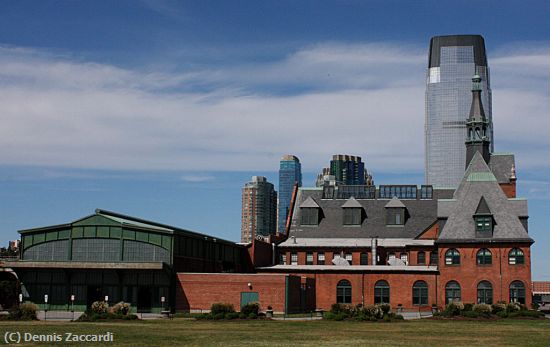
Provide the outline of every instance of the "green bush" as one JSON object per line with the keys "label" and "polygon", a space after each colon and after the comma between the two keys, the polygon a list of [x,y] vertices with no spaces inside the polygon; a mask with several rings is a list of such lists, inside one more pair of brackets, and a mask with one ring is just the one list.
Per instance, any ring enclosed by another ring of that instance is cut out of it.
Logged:
{"label": "green bush", "polygon": [[18,306],[14,308],[9,312],[8,319],[13,320],[37,320],[37,316],[36,314],[38,307],[33,303],[29,302],[27,303],[23,303]]}
{"label": "green bush", "polygon": [[330,320],[334,320],[334,319],[336,315],[336,314],[330,311],[326,312],[324,312],[323,317],[325,319]]}
{"label": "green bush", "polygon": [[520,305],[516,303],[509,303],[506,307],[506,309],[508,313],[520,311],[521,309]]}
{"label": "green bush", "polygon": [[464,303],[464,307],[463,311],[472,311],[473,309],[474,304],[470,303],[466,303],[465,305]]}
{"label": "green bush", "polygon": [[477,318],[481,315],[478,312],[474,311],[463,311],[462,314],[462,316],[469,318]]}
{"label": "green bush", "polygon": [[220,314],[220,313],[225,315],[227,313],[235,312],[234,307],[232,304],[224,303],[215,303],[211,305],[211,310],[212,315]]}
{"label": "green bush", "polygon": [[254,312],[250,312],[248,316],[249,319],[256,319],[258,318],[258,314]]}
{"label": "green bush", "polygon": [[130,307],[131,305],[122,301],[109,308],[109,312],[114,314],[123,315],[127,315],[130,311]]}
{"label": "green bush", "polygon": [[195,319],[200,320],[209,320],[213,319],[213,315],[210,313],[203,313],[196,316]]}
{"label": "green bush", "polygon": [[331,307],[330,313],[331,312],[337,314],[341,313],[350,314],[352,310],[352,309],[349,305],[339,304],[333,304]]}
{"label": "green bush", "polygon": [[464,309],[464,305],[462,302],[458,301],[450,301],[445,308],[444,313],[445,311],[445,316],[457,316],[461,314],[461,313]]}
{"label": "green bush", "polygon": [[242,312],[240,312],[239,315],[239,319],[246,319],[247,317],[247,315]]}
{"label": "green bush", "polygon": [[473,306],[473,311],[478,313],[482,315],[486,315],[486,316],[490,315],[492,311],[492,307],[490,305],[486,304],[477,304]]}
{"label": "green bush", "polygon": [[229,312],[225,314],[225,318],[228,319],[238,319],[239,317],[239,313],[233,312]]}
{"label": "green bush", "polygon": [[367,316],[372,317],[379,319],[381,319],[382,318],[384,313],[380,307],[378,306],[369,305],[364,307],[362,312]]}
{"label": "green bush", "polygon": [[386,303],[384,303],[376,305],[381,309],[384,314],[386,314],[390,311],[391,307],[390,304]]}
{"label": "green bush", "polygon": [[502,311],[506,311],[507,307],[506,303],[502,302],[498,302],[496,303],[491,305],[492,311],[493,314],[497,314],[497,313]]}
{"label": "green bush", "polygon": [[520,310],[522,311],[518,311],[517,314],[522,317],[526,317],[537,318],[545,317],[545,314],[539,311],[529,310]]}
{"label": "green bush", "polygon": [[213,319],[217,320],[221,320],[225,318],[225,314],[223,313],[215,313],[217,314],[212,314]]}
{"label": "green bush", "polygon": [[249,303],[247,304],[241,308],[241,313],[245,314],[248,318],[252,312],[253,313],[257,316],[259,312],[260,308],[259,303]]}
{"label": "green bush", "polygon": [[108,304],[106,302],[102,301],[95,301],[97,302],[93,302],[91,306],[91,311],[94,313],[101,314],[106,313],[108,308]]}

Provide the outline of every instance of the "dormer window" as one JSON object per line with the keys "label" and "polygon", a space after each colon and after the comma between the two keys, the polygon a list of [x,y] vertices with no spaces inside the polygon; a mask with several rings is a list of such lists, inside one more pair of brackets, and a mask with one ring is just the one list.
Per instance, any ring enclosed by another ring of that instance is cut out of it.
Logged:
{"label": "dormer window", "polygon": [[354,225],[359,226],[362,224],[364,215],[364,210],[361,204],[353,197],[351,197],[342,205],[343,213],[343,225]]}
{"label": "dormer window", "polygon": [[395,198],[391,199],[385,207],[386,209],[386,225],[395,225],[397,226],[405,224],[406,210],[405,206],[398,198],[394,197]]}
{"label": "dormer window", "polygon": [[474,217],[476,237],[481,238],[491,238],[493,233],[494,225],[493,215],[492,214],[487,203],[482,196],[479,203],[473,218]]}
{"label": "dormer window", "polygon": [[320,217],[320,212],[321,210],[319,206],[310,195],[300,206],[300,224],[303,225],[315,226],[319,225]]}

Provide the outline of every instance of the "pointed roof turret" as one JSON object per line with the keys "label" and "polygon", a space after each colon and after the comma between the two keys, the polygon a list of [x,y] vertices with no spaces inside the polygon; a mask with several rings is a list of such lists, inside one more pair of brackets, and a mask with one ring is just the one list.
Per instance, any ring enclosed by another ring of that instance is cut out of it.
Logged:
{"label": "pointed roof turret", "polygon": [[477,74],[472,77],[473,86],[472,84],[472,102],[470,110],[468,122],[487,122],[487,120],[482,103],[481,96],[481,77]]}

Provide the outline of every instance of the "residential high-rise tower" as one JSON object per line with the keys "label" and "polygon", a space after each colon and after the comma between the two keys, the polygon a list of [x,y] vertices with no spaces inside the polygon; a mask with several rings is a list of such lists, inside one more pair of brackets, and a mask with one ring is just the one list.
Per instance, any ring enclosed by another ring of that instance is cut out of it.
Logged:
{"label": "residential high-rise tower", "polygon": [[333,155],[329,168],[323,168],[322,172],[317,177],[316,186],[323,186],[325,179],[333,180],[338,185],[372,185],[372,177],[365,168],[365,164],[362,160],[360,156],[337,154],[339,155]]}
{"label": "residential high-rise tower", "polygon": [[296,183],[300,186],[302,186],[301,164],[298,158],[293,155],[285,155],[280,159],[279,180],[279,186],[278,195],[279,199],[278,206],[278,231],[284,234],[293,188]]}
{"label": "residential high-rise tower", "polygon": [[254,237],[261,236],[267,236],[275,233],[277,225],[277,193],[274,188],[273,184],[267,181],[266,177],[260,176],[252,176],[252,180],[246,184],[242,189],[242,215],[241,238],[241,242],[246,243],[251,242]]}
{"label": "residential high-rise tower", "polygon": [[425,130],[425,176],[426,184],[443,187],[457,187],[464,174],[464,164],[466,160],[466,150],[464,143],[466,136],[466,124],[472,100],[471,87],[471,79],[473,75],[479,75],[481,79],[480,86],[482,104],[487,121],[487,137],[490,142],[490,149],[492,153],[494,142],[492,120],[490,80],[484,41],[483,37],[479,35],[452,35],[433,37],[430,42],[429,63],[426,79]]}

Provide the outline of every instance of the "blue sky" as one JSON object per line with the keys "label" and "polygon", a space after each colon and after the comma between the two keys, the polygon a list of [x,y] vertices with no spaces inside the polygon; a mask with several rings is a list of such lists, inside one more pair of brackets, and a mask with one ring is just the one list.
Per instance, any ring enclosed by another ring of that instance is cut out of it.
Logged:
{"label": "blue sky", "polygon": [[550,103],[550,4],[542,1],[421,1],[12,1],[0,1],[0,244],[16,238],[18,229],[68,222],[103,208],[236,240],[240,237],[240,188],[253,174],[261,174],[277,184],[278,159],[286,153],[296,154],[302,161],[305,185],[312,185],[315,175],[336,152],[362,155],[377,183],[423,183],[424,80],[430,36],[448,34],[482,34],[486,41],[492,80],[496,151],[516,153],[519,195],[529,198],[530,232],[536,242],[533,248],[533,278],[550,281],[549,234],[545,229],[550,203],[549,153]]}

